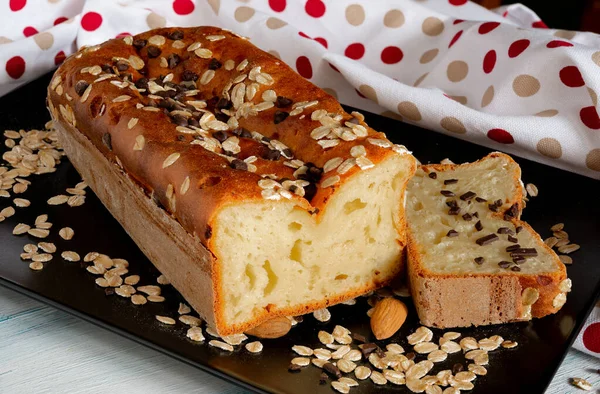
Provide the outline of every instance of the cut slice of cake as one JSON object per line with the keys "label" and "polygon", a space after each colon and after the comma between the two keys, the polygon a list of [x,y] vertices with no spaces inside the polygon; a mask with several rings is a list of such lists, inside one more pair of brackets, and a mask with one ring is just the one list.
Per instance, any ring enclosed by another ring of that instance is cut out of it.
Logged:
{"label": "cut slice of cake", "polygon": [[408,250],[408,279],[415,305],[422,324],[442,328],[505,323],[546,316],[559,310],[565,302],[571,283],[566,274],[566,269],[557,256],[528,224],[519,220],[522,205],[523,191],[518,164],[505,154],[493,153],[478,161],[461,165],[422,165],[410,182],[407,194]]}

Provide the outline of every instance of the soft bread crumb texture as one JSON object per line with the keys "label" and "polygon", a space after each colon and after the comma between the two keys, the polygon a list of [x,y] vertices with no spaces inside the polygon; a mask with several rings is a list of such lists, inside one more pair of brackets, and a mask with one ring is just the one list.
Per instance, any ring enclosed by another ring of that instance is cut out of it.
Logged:
{"label": "soft bread crumb texture", "polygon": [[[499,261],[513,261],[506,248],[516,244],[507,240],[507,234],[498,234],[498,228],[506,227],[514,231],[516,226],[500,217],[492,217],[487,205],[500,198],[503,202],[501,213],[512,204],[516,188],[521,188],[520,183],[510,178],[517,164],[502,157],[484,160],[470,166],[437,173],[437,179],[432,179],[421,167],[410,181],[407,193],[407,218],[423,268],[431,272],[454,274],[474,274],[483,273],[490,274],[515,273],[498,266]],[[520,248],[536,248],[539,256],[527,258],[526,262],[518,266],[522,270],[516,273],[523,275],[556,272],[557,265],[552,255],[539,247],[540,237],[527,227],[517,235]],[[488,202],[478,202],[473,199],[469,203],[461,200],[459,196],[469,191],[475,192],[479,197],[486,198]],[[491,244],[480,246],[475,240],[492,233],[498,235],[499,239]],[[445,203],[450,200],[456,200],[461,208],[460,215],[448,215],[449,208]],[[469,221],[462,218],[463,213],[479,212],[480,218],[473,218]],[[455,192],[456,197],[444,197],[439,191],[448,190]],[[443,185],[446,179],[458,179],[457,184]],[[477,231],[475,227],[476,220],[481,220],[483,230]],[[486,260],[480,265],[473,262],[476,257],[482,257]],[[460,233],[455,237],[446,236],[451,229]]]}
{"label": "soft bread crumb texture", "polygon": [[398,155],[393,155],[373,168],[359,172],[344,182],[328,201],[324,211],[317,215],[312,215],[292,202],[250,202],[227,206],[219,211],[213,238],[214,252],[220,266],[220,291],[225,323],[229,325],[243,324],[265,313],[283,309],[297,308],[327,299],[337,299],[361,291],[379,282],[388,281],[400,271],[402,248],[400,238],[405,230],[401,229],[405,182],[411,170],[411,162]]}

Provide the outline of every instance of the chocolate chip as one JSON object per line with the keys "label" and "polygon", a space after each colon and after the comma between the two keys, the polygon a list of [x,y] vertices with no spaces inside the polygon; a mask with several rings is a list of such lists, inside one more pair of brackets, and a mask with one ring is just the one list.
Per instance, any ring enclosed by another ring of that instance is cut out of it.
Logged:
{"label": "chocolate chip", "polygon": [[514,231],[513,231],[507,227],[499,227],[497,231],[498,234],[514,234]]}
{"label": "chocolate chip", "polygon": [[437,174],[438,173],[432,172],[428,174],[429,178],[433,179],[437,179]]}
{"label": "chocolate chip", "polygon": [[477,197],[474,199],[478,202],[487,202],[487,200],[483,198],[479,197]]}
{"label": "chocolate chip", "polygon": [[169,69],[173,69],[174,68],[179,64],[181,59],[179,55],[175,54],[170,54],[168,57],[168,63]]}
{"label": "chocolate chip", "polygon": [[353,339],[359,342],[366,343],[366,337],[360,334],[354,333],[352,333],[351,336]]}
{"label": "chocolate chip", "polygon": [[508,252],[512,252],[519,249],[520,247],[519,243],[514,245],[511,245],[505,248],[505,251]]}
{"label": "chocolate chip", "polygon": [[185,81],[195,81],[200,77],[194,72],[189,70],[185,70],[182,74],[182,80]]}
{"label": "chocolate chip", "polygon": [[288,370],[291,372],[297,372],[301,370],[302,368],[302,366],[296,364],[290,363],[289,367],[288,365]]}
{"label": "chocolate chip", "polygon": [[229,120],[229,116],[223,113],[219,112],[218,112],[214,114],[215,118],[220,121],[225,123]]}
{"label": "chocolate chip", "polygon": [[[386,353],[378,346],[375,350],[375,352],[379,357],[383,359],[385,356],[386,358]],[[379,271],[375,271],[376,275],[377,275]]]}
{"label": "chocolate chip", "polygon": [[476,196],[476,193],[472,192],[473,191],[468,191],[460,196],[459,198],[464,201],[468,201],[472,199]]}
{"label": "chocolate chip", "polygon": [[522,257],[534,257],[538,255],[537,249],[533,248],[520,248],[515,250],[511,252],[511,257],[521,256]]}
{"label": "chocolate chip", "polygon": [[278,124],[282,122],[289,117],[289,113],[284,111],[280,111],[276,110],[274,114],[274,124]]}
{"label": "chocolate chip", "polygon": [[303,322],[303,315],[297,315],[299,316],[294,316],[294,320],[295,319],[297,323],[299,323]]}
{"label": "chocolate chip", "polygon": [[166,36],[170,39],[173,40],[180,40],[184,38],[184,36],[183,32],[179,30],[176,30],[171,32]]}
{"label": "chocolate chip", "polygon": [[143,78],[139,78],[135,83],[135,86],[139,89],[148,89],[148,85],[149,79],[144,77],[141,77]]}
{"label": "chocolate chip", "polygon": [[455,195],[456,194],[451,191],[447,190],[441,190],[440,193],[445,196],[448,197],[454,197]]}
{"label": "chocolate chip", "polygon": [[447,236],[448,237],[456,237],[460,234],[455,230],[452,229],[448,231]]}
{"label": "chocolate chip", "polygon": [[477,212],[475,212],[471,215],[474,217],[479,218],[479,213]]}
{"label": "chocolate chip", "polygon": [[173,123],[179,126],[188,126],[188,120],[185,116],[177,114],[170,117]]}
{"label": "chocolate chip", "polygon": [[280,152],[277,150],[267,149],[263,157],[266,160],[274,161],[279,160],[279,159],[281,156],[281,152]]}
{"label": "chocolate chip", "polygon": [[448,180],[444,180],[444,185],[456,184],[458,181],[458,179],[446,179]]}
{"label": "chocolate chip", "polygon": [[282,152],[282,154],[285,158],[290,159],[294,158],[293,157],[293,153],[290,148],[285,148]]}
{"label": "chocolate chip", "polygon": [[460,213],[461,209],[461,208],[457,206],[452,206],[448,212],[449,215],[458,215]]}
{"label": "chocolate chip", "polygon": [[499,208],[497,205],[493,204],[488,204],[488,208],[492,211],[494,212],[498,212],[498,208]]}
{"label": "chocolate chip", "polygon": [[515,237],[511,235],[507,235],[509,236],[507,238],[509,242],[516,243],[518,242],[518,238]]}
{"label": "chocolate chip", "polygon": [[501,261],[497,264],[502,268],[507,268],[511,266],[512,264],[511,262],[507,261]]}
{"label": "chocolate chip", "polygon": [[475,241],[478,245],[482,246],[490,244],[500,239],[499,238],[496,234],[491,234],[487,235],[478,239]]}
{"label": "chocolate chip", "polygon": [[247,170],[248,168],[247,163],[243,161],[238,159],[234,159],[230,164],[230,167],[234,169],[241,170]]}
{"label": "chocolate chip", "polygon": [[456,201],[457,200],[449,200],[445,202],[448,207],[457,207],[458,205]]}
{"label": "chocolate chip", "polygon": [[526,261],[525,257],[519,256],[515,256],[517,257],[513,257],[513,262],[516,264],[520,264]]}
{"label": "chocolate chip", "polygon": [[107,64],[102,64],[101,67],[102,71],[106,73],[114,74],[114,71],[111,65]]}
{"label": "chocolate chip", "polygon": [[151,45],[147,47],[147,54],[149,58],[155,58],[161,55],[162,52],[160,48],[159,48],[155,46]]}
{"label": "chocolate chip", "polygon": [[218,131],[212,134],[213,138],[217,139],[218,141],[222,143],[223,142],[228,138],[228,135],[223,131]]}
{"label": "chocolate chip", "polygon": [[323,365],[323,369],[331,375],[332,375],[339,379],[340,378],[342,377],[342,374],[340,370],[335,365],[330,362],[328,362]]}
{"label": "chocolate chip", "polygon": [[114,288],[110,287],[106,288],[104,290],[106,296],[114,295],[115,291]]}
{"label": "chocolate chip", "polygon": [[293,102],[292,100],[283,96],[278,96],[275,102],[275,106],[278,108],[282,108],[289,107]]}
{"label": "chocolate chip", "polygon": [[374,343],[366,343],[360,347],[362,353],[365,358],[368,358],[368,355],[376,350],[378,346]]}
{"label": "chocolate chip", "polygon": [[116,65],[117,70],[120,71],[125,71],[129,69],[129,64],[128,64],[124,62],[117,62]]}
{"label": "chocolate chip", "polygon": [[475,263],[479,265],[482,265],[483,264],[485,260],[484,257],[476,257],[474,260]]}
{"label": "chocolate chip", "polygon": [[517,234],[521,232],[523,229],[523,227],[521,226],[517,226],[515,229],[515,230]]}
{"label": "chocolate chip", "polygon": [[504,220],[508,220],[507,221],[517,217],[519,210],[518,206],[515,202],[504,214]]}
{"label": "chocolate chip", "polygon": [[81,80],[76,83],[74,88],[76,92],[81,97],[89,85],[86,81],[82,80]]}
{"label": "chocolate chip", "polygon": [[515,265],[516,266],[512,266],[511,269],[513,271],[517,272],[521,271],[521,268],[520,267]]}
{"label": "chocolate chip", "polygon": [[503,203],[501,199],[496,199],[498,200],[495,200],[493,204],[499,207],[503,205]]}
{"label": "chocolate chip", "polygon": [[112,145],[111,136],[109,133],[105,133],[102,137],[102,141],[105,146],[111,151],[112,151]]}
{"label": "chocolate chip", "polygon": [[475,229],[478,231],[481,231],[483,228],[482,224],[480,220],[478,220],[475,225]]}
{"label": "chocolate chip", "polygon": [[220,98],[216,105],[216,108],[220,110],[223,109],[230,109],[233,105],[231,101],[223,97],[221,98]]}
{"label": "chocolate chip", "polygon": [[212,234],[212,229],[210,225],[207,225],[207,227],[205,231],[205,237],[207,240],[211,238]]}
{"label": "chocolate chip", "polygon": [[190,126],[199,127],[199,123],[198,119],[194,118],[195,117],[191,117],[189,118],[188,119],[188,125]]}
{"label": "chocolate chip", "polygon": [[413,352],[410,352],[405,355],[406,356],[408,360],[414,360],[416,356],[417,355]]}
{"label": "chocolate chip", "polygon": [[458,363],[457,363],[453,365],[452,369],[452,373],[455,374],[456,374],[464,370],[464,366],[462,364]]}
{"label": "chocolate chip", "polygon": [[322,385],[326,384],[328,377],[327,373],[323,372],[321,372],[319,379],[319,384]]}
{"label": "chocolate chip", "polygon": [[216,70],[222,67],[222,63],[216,59],[214,58],[212,58],[209,63],[208,68],[210,70]]}
{"label": "chocolate chip", "polygon": [[466,221],[470,221],[472,220],[472,216],[468,213],[466,213],[461,217]]}
{"label": "chocolate chip", "polygon": [[139,50],[146,46],[147,44],[147,40],[141,39],[135,39],[132,44],[135,48]]}
{"label": "chocolate chip", "polygon": [[[316,185],[313,183],[311,183],[304,187],[304,193],[305,191],[304,197],[306,200],[311,201],[315,195],[317,190]],[[317,213],[318,212],[318,208],[317,210],[313,213]]]}

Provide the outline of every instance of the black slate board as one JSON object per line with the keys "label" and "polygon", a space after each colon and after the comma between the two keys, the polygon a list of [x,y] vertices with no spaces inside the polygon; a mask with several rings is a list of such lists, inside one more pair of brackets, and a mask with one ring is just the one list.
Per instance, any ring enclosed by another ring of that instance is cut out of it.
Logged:
{"label": "black slate board", "polygon": [[[252,355],[241,349],[232,354],[187,340],[184,326],[166,327],[154,319],[155,314],[175,316],[180,295],[168,285],[163,288],[168,302],[135,307],[129,300],[114,295],[107,297],[102,289],[94,285],[94,277],[77,264],[62,261],[59,251],[74,250],[82,255],[93,250],[130,261],[130,274],[141,274],[143,284],[154,284],[158,273],[91,191],[82,207],[48,206],[46,200],[79,182],[80,178],[66,158],[55,174],[31,177],[33,184],[23,196],[31,200],[33,205],[26,209],[17,208],[17,214],[0,224],[0,284],[16,290],[244,387],[260,392],[332,393],[330,385],[318,385],[320,370],[312,366],[296,373],[287,372],[287,367],[293,355],[290,349],[295,343],[318,347],[317,333],[320,329],[331,330],[339,323],[354,332],[370,336],[366,313],[368,306],[363,298],[355,307],[342,305],[331,308],[333,319],[325,325],[308,316],[284,338],[263,341],[265,348],[261,355]],[[550,235],[549,227],[557,222],[564,222],[572,240],[583,247],[572,255],[575,263],[567,269],[574,286],[566,304],[558,314],[531,322],[475,329],[458,329],[461,333],[479,338],[495,334],[519,342],[518,348],[490,353],[489,375],[476,379],[474,393],[543,393],[600,293],[600,211],[600,182],[521,159],[516,159],[522,166],[525,182],[534,182],[539,188],[541,196],[530,200],[523,217],[545,237]],[[407,145],[422,162],[438,162],[446,156],[457,162],[476,160],[488,153],[488,149],[376,115],[367,114],[367,122],[376,129],[386,131],[390,140]],[[50,79],[48,75],[0,99],[0,130],[41,127],[49,118],[45,106],[45,89]],[[32,223],[37,215],[47,213],[54,224],[49,240],[59,247],[54,259],[40,272],[31,271],[19,258],[23,245],[37,240],[28,236],[12,236],[11,230],[19,222]],[[377,387],[367,380],[351,393],[408,392],[407,388],[393,386]],[[401,344],[406,345],[405,337],[419,325],[411,303],[409,318],[395,338]],[[436,365],[433,372],[450,367],[457,362],[465,362],[461,355],[452,355],[446,362]],[[57,233],[65,225],[76,230],[72,241],[63,241]],[[10,204],[9,199],[0,199],[0,209]]]}

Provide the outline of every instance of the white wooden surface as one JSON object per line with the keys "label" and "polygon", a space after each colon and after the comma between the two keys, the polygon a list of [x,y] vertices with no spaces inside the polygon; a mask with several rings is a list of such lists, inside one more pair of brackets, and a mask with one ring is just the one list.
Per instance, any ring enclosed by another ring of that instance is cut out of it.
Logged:
{"label": "white wooden surface", "polygon": [[[0,394],[53,393],[181,393],[244,393],[242,389],[181,362],[58,310],[0,286]],[[571,349],[546,394],[584,393],[568,383],[571,377],[584,377],[594,384],[594,393],[600,393],[600,375],[596,372],[600,365],[600,360]]]}

